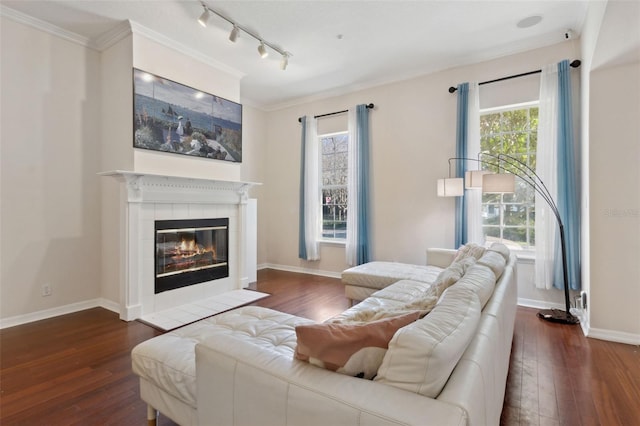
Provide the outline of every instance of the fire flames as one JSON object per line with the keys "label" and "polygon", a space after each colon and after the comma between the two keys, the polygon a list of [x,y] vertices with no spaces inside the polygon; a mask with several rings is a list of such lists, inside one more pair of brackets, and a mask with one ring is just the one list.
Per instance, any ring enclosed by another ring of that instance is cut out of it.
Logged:
{"label": "fire flames", "polygon": [[172,256],[174,259],[179,258],[188,258],[207,253],[212,253],[214,259],[215,257],[215,249],[211,247],[206,248],[192,240],[182,239],[180,243],[175,245],[174,251]]}

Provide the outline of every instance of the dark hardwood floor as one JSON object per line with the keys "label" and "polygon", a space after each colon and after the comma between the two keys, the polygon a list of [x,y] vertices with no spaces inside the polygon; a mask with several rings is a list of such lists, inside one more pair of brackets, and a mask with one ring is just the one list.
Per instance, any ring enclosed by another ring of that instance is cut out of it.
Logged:
{"label": "dark hardwood floor", "polygon": [[[131,370],[130,351],[136,344],[162,333],[137,321],[127,323],[119,320],[116,314],[100,308],[88,310],[6,329],[0,331],[0,425],[145,425],[146,406],[139,398],[138,382]],[[579,327],[559,325],[541,321],[535,316],[536,310],[518,307],[510,367],[501,424],[509,425],[640,425],[640,351],[638,347],[584,338]],[[254,304],[322,321],[346,309],[349,305],[339,280],[308,275],[263,269],[258,275],[258,283],[251,287],[273,295]],[[161,417],[158,424],[172,426],[171,420]]]}

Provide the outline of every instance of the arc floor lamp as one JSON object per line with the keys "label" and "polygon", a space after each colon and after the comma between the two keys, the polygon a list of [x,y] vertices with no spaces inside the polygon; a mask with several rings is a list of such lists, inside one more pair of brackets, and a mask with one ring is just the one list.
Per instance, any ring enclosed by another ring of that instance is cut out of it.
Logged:
{"label": "arc floor lamp", "polygon": [[[579,319],[570,312],[569,285],[568,276],[567,253],[564,226],[557,205],[550,192],[540,177],[533,169],[518,159],[505,154],[496,155],[484,152],[479,155],[477,159],[454,157],[449,159],[449,177],[437,180],[437,192],[440,197],[463,196],[465,187],[469,189],[482,189],[483,193],[515,193],[515,180],[516,176],[534,189],[537,194],[548,204],[556,219],[559,229],[563,270],[565,311],[557,309],[546,309],[538,312],[538,317],[549,321],[567,324],[579,324]],[[470,161],[497,168],[498,173],[493,173],[486,170],[480,170],[466,171],[464,179],[451,177],[451,161]],[[481,160],[481,156],[487,158]]]}

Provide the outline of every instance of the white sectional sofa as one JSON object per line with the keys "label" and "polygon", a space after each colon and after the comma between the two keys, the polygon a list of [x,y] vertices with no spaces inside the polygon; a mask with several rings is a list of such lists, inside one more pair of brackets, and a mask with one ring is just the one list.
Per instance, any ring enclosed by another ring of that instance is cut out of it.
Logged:
{"label": "white sectional sofa", "polygon": [[[503,245],[494,245],[476,261],[455,261],[456,250],[435,250],[428,257],[432,282],[403,279],[388,284],[333,320],[339,322],[366,312],[402,310],[437,287],[441,289],[443,276],[451,284],[438,299],[437,303],[426,316],[397,330],[389,343],[375,378],[369,380],[337,373],[296,359],[296,326],[313,324],[310,320],[260,307],[249,306],[212,317],[141,343],[132,351],[133,371],[140,376],[141,395],[150,408],[150,415],[156,410],[183,425],[498,425],[503,404],[516,309],[515,259]],[[453,272],[464,273],[456,282]]]}

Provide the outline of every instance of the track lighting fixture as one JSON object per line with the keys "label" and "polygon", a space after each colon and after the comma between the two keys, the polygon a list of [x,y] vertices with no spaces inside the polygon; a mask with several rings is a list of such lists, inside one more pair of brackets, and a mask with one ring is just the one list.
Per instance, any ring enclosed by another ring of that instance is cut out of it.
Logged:
{"label": "track lighting fixture", "polygon": [[239,34],[239,29],[237,25],[234,25],[232,30],[231,31],[229,36],[229,40],[234,43],[235,43]]}
{"label": "track lighting fixture", "polygon": [[207,25],[207,22],[210,16],[210,13],[208,8],[203,4],[204,11],[202,13],[198,19],[198,23],[204,27],[208,26]]}
{"label": "track lighting fixture", "polygon": [[285,52],[282,56],[281,62],[280,65],[281,70],[286,70],[288,63],[289,56],[288,52]]}
{"label": "track lighting fixture", "polygon": [[264,44],[265,43],[261,41],[260,45],[258,47],[258,51],[260,55],[263,59],[267,57],[268,55],[268,53]]}
{"label": "track lighting fixture", "polygon": [[288,65],[288,59],[292,56],[290,52],[284,50],[258,36],[258,35],[243,27],[224,15],[208,6],[204,2],[200,2],[204,10],[198,19],[198,22],[204,27],[206,27],[211,13],[216,15],[233,26],[233,27],[229,35],[229,40],[235,43],[240,34],[241,31],[253,38],[260,43],[258,47],[258,51],[261,58],[266,58],[269,54],[267,47],[280,54],[282,58],[280,64],[281,70],[285,70]]}

